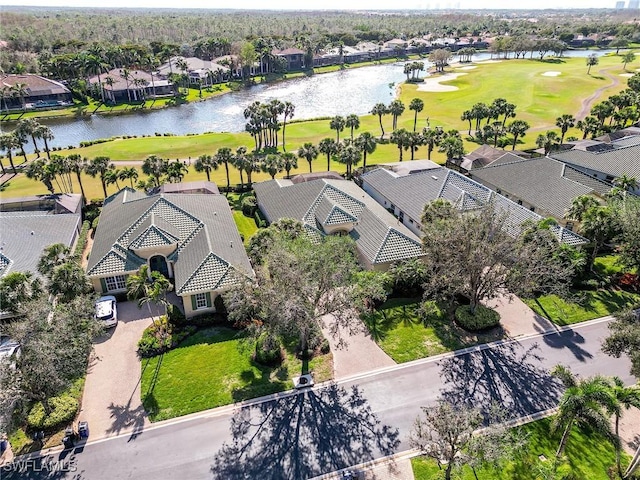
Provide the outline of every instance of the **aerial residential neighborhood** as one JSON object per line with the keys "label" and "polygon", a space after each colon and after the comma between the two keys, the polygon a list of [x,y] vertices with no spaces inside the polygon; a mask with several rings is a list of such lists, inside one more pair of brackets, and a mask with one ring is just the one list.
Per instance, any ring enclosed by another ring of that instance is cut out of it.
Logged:
{"label": "aerial residential neighborhood", "polygon": [[257,6],[244,0],[224,8],[198,5],[103,5],[87,0],[73,7],[60,0],[59,6],[2,6],[0,19],[0,478],[183,479],[603,480],[640,478],[640,29],[638,2],[564,6],[526,3],[503,10],[496,1],[483,6],[322,4]]}

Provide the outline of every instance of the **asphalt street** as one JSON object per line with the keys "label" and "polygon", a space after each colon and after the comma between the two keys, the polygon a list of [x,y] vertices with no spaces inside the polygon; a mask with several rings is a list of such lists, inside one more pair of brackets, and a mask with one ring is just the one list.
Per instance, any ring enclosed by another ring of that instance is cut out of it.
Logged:
{"label": "asphalt street", "polygon": [[558,363],[568,366],[574,373],[584,376],[596,374],[619,375],[628,385],[636,380],[629,374],[630,364],[626,358],[615,359],[600,352],[601,340],[608,335],[607,321],[579,326],[563,332],[537,336],[452,357],[418,361],[331,384],[232,409],[205,412],[201,415],[149,427],[137,432],[89,444],[74,450],[38,459],[33,463],[0,467],[0,479],[28,479],[59,478],[96,480],[103,479],[304,479],[408,449],[408,435],[421,406],[429,405],[439,397],[488,409],[493,400],[505,406],[516,417],[535,413],[556,406],[561,390],[559,383],[549,375],[549,370]]}

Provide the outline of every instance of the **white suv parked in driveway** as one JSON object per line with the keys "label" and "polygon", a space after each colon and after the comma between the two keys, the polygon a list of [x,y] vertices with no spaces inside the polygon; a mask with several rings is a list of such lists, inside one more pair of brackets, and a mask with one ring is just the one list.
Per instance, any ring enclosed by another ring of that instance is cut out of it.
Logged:
{"label": "white suv parked in driveway", "polygon": [[103,296],[98,299],[95,304],[95,318],[99,321],[104,322],[105,327],[112,327],[116,325],[118,321],[117,314],[117,304],[115,296],[107,295],[109,296]]}

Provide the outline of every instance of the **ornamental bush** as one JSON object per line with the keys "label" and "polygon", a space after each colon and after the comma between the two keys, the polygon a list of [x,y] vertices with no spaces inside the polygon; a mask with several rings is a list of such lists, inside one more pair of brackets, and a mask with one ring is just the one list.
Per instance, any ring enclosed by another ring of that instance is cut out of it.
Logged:
{"label": "ornamental bush", "polygon": [[472,312],[470,305],[462,305],[457,308],[455,312],[456,323],[463,328],[470,331],[480,331],[498,326],[500,322],[500,316],[498,312],[482,305],[477,305],[475,312]]}
{"label": "ornamental bush", "polygon": [[248,196],[243,199],[241,203],[241,207],[242,211],[245,216],[250,217],[254,216],[257,208],[257,202],[256,197],[252,196]]}
{"label": "ornamental bush", "polygon": [[49,404],[53,409],[48,417],[41,402],[35,403],[31,409],[27,417],[27,425],[29,429],[40,430],[52,430],[70,423],[74,419],[79,407],[79,403],[77,399],[67,393],[64,393],[49,400]]}
{"label": "ornamental bush", "polygon": [[258,337],[256,342],[255,351],[253,358],[255,362],[265,366],[271,366],[271,367],[279,365],[283,361],[282,348],[280,341],[264,333]]}
{"label": "ornamental bush", "polygon": [[166,316],[162,316],[159,320],[144,330],[142,337],[138,343],[138,354],[143,358],[148,358],[159,355],[175,347],[187,337],[195,332],[196,328],[192,326],[179,327],[175,326],[169,322]]}

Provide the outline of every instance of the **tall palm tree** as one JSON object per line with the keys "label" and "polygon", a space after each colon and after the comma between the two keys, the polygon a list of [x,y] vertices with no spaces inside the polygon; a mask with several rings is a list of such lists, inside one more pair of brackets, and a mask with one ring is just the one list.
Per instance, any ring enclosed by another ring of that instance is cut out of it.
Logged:
{"label": "tall palm tree", "polygon": [[354,114],[348,114],[345,120],[345,127],[350,128],[350,137],[352,141],[354,140],[353,135],[354,137],[354,129],[359,129],[360,125],[360,120],[358,116]]}
{"label": "tall palm tree", "polygon": [[154,154],[147,157],[143,162],[142,168],[142,172],[146,175],[150,176],[154,183],[155,187],[160,187],[161,181],[161,177],[166,174],[169,163],[168,159],[166,159]]}
{"label": "tall palm tree", "polygon": [[12,170],[15,174],[15,167],[13,161],[13,150],[18,148],[18,141],[15,135],[11,132],[12,133],[5,133],[0,135],[0,149],[6,152],[7,157],[9,161]]}
{"label": "tall palm tree", "polygon": [[174,161],[168,163],[166,170],[166,177],[168,182],[173,183],[180,183],[188,172],[188,167],[182,162],[178,158]]}
{"label": "tall palm tree", "polygon": [[247,178],[247,184],[250,188],[252,185],[252,174],[260,170],[260,165],[261,163],[260,156],[254,152],[253,152],[245,156],[244,168]]}
{"label": "tall palm tree", "polygon": [[393,100],[390,104],[388,108],[389,113],[392,115],[392,129],[395,130],[397,129],[397,123],[398,117],[405,111],[405,106],[403,102],[399,100]]}
{"label": "tall palm tree", "polygon": [[306,159],[309,165],[309,172],[312,173],[312,164],[313,160],[317,158],[319,154],[318,148],[314,146],[311,142],[308,142],[299,148],[297,153],[298,157]]}
{"label": "tall palm tree", "polygon": [[325,154],[327,157],[327,171],[330,171],[330,162],[333,155],[337,154],[339,147],[337,143],[334,139],[330,138],[325,138],[319,142],[318,149],[319,152]]}
{"label": "tall palm tree", "polygon": [[282,154],[283,167],[286,173],[286,177],[290,179],[290,170],[298,168],[298,160],[297,162],[298,157],[293,153],[289,152],[286,152]]}
{"label": "tall palm tree", "polygon": [[379,124],[381,129],[381,139],[384,138],[385,133],[383,128],[382,117],[390,112],[387,107],[383,102],[375,104],[370,113],[373,115],[377,115],[379,120]]}
{"label": "tall palm tree", "polygon": [[615,179],[613,183],[618,187],[622,189],[626,192],[627,191],[632,191],[638,188],[639,184],[637,179],[626,174],[624,174]]}
{"label": "tall palm tree", "polygon": [[284,163],[281,156],[277,154],[268,154],[262,159],[260,167],[262,171],[269,174],[273,180],[275,179],[275,175],[283,171],[284,169]]}
{"label": "tall palm tree", "polygon": [[574,128],[576,120],[572,115],[568,114],[564,114],[557,118],[556,119],[556,125],[561,131],[560,145],[564,142],[564,138],[569,128]]}
{"label": "tall palm tree", "polygon": [[19,149],[24,161],[23,163],[27,163],[28,159],[24,147],[28,142],[28,135],[27,131],[23,128],[16,128],[12,133],[16,140],[16,144],[18,149]]}
{"label": "tall palm tree", "polygon": [[614,415],[614,432],[616,440],[614,443],[616,450],[616,465],[621,478],[623,474],[620,461],[620,453],[621,441],[619,433],[619,421],[625,410],[627,410],[632,407],[640,408],[640,387],[637,385],[629,386],[625,386],[624,382],[618,377],[613,377],[611,381],[610,392],[609,412]]}
{"label": "tall palm tree", "polygon": [[581,223],[586,213],[586,212],[593,208],[596,208],[600,206],[600,204],[597,199],[589,195],[582,195],[573,199],[571,206],[565,213],[564,217],[568,219],[573,220]]}
{"label": "tall palm tree", "polygon": [[611,208],[607,207],[599,207],[588,209],[585,213],[582,221],[581,232],[583,235],[591,240],[593,246],[590,261],[590,269],[593,270],[594,262],[600,249],[609,241],[612,239],[616,232],[615,217]]}
{"label": "tall palm tree", "polygon": [[54,268],[48,283],[48,292],[52,295],[58,297],[64,302],[68,302],[77,297],[88,293],[92,289],[89,281],[81,265],[76,262],[67,262]]}
{"label": "tall palm tree", "polygon": [[113,91],[113,86],[115,85],[115,81],[113,77],[109,76],[106,76],[105,79],[104,84],[108,86],[110,88],[111,96],[111,100],[115,105],[115,97]]}
{"label": "tall palm tree", "polygon": [[38,127],[37,138],[42,138],[44,145],[44,149],[46,153],[48,159],[50,159],[50,149],[48,143],[48,141],[53,139],[54,137],[52,130],[47,126],[40,123]]}
{"label": "tall palm tree", "polygon": [[108,197],[107,193],[105,176],[106,172],[115,168],[115,165],[111,162],[109,157],[103,156],[99,156],[90,160],[85,169],[88,175],[92,176],[94,179],[97,175],[99,177],[101,182],[105,199]]}
{"label": "tall palm tree", "polygon": [[22,107],[23,111],[24,110],[26,109],[26,105],[25,98],[26,97],[28,93],[27,88],[27,84],[25,83],[15,83],[11,88],[11,90],[15,96],[17,96],[20,100]]}
{"label": "tall palm tree", "polygon": [[86,197],[82,181],[81,174],[85,169],[87,165],[87,159],[82,157],[80,154],[71,154],[67,156],[66,161],[68,167],[70,171],[74,172],[80,187],[82,197],[86,202]]}
{"label": "tall palm tree", "polygon": [[235,153],[232,157],[232,165],[236,167],[239,172],[240,178],[240,186],[242,187],[244,184],[244,179],[243,175],[248,161],[247,148],[243,146],[237,148]]}
{"label": "tall palm tree", "polygon": [[284,107],[282,112],[283,116],[282,137],[282,141],[283,151],[286,151],[285,138],[285,132],[287,119],[293,118],[295,110],[295,106],[289,101],[284,101]]}
{"label": "tall palm tree", "polygon": [[[414,125],[413,129],[414,133],[416,131],[417,123],[417,119],[418,113],[422,111],[424,107],[424,101],[418,98],[415,98],[411,100],[409,107],[410,110],[414,111]],[[471,126],[470,119],[469,121],[469,122]]]}
{"label": "tall palm tree", "polygon": [[464,145],[461,139],[457,137],[453,136],[446,136],[440,143],[438,150],[441,152],[445,153],[446,157],[449,162],[454,159],[462,157],[465,153],[464,149]]}
{"label": "tall palm tree", "polygon": [[126,282],[127,288],[127,298],[130,300],[137,300],[139,309],[146,304],[153,322],[157,323],[151,308],[151,304],[161,305],[165,307],[165,311],[168,304],[166,297],[167,293],[171,291],[173,287],[169,280],[161,273],[156,271],[150,271],[149,266],[145,264],[141,266],[137,273],[129,275]]}
{"label": "tall palm tree", "polygon": [[427,147],[427,159],[431,161],[431,154],[435,148],[440,145],[443,137],[443,131],[439,128],[432,129],[428,127],[422,129],[422,134],[424,141],[424,145],[428,146]]}
{"label": "tall palm tree", "polygon": [[366,167],[367,155],[371,154],[375,151],[377,146],[377,142],[374,136],[369,132],[363,132],[355,139],[354,144],[357,148],[359,148],[363,155],[363,172],[367,173],[366,172]]}
{"label": "tall palm tree", "polygon": [[[213,157],[213,162],[217,165],[224,164],[225,168],[226,177],[227,185],[227,192],[230,187],[229,168],[229,164],[234,162],[235,159],[231,149],[227,147],[222,147],[216,152]],[[236,151],[236,156],[242,155],[246,154],[246,147],[239,147]]]}
{"label": "tall palm tree", "polygon": [[399,161],[402,162],[403,160],[403,150],[406,150],[408,147],[408,136],[409,132],[405,128],[399,129],[393,131],[390,137],[390,142],[396,144],[399,151]]}
{"label": "tall palm tree", "polygon": [[547,132],[538,136],[536,140],[536,144],[539,148],[544,149],[544,155],[547,155],[559,145],[560,139],[554,131],[547,131]]}
{"label": "tall palm tree", "polygon": [[354,144],[348,144],[340,148],[335,158],[337,162],[344,164],[346,167],[346,174],[349,178],[352,174],[352,168],[360,162],[361,158],[360,150]]}
{"label": "tall palm tree", "polygon": [[597,376],[581,379],[577,377],[567,368],[558,364],[551,373],[561,381],[566,389],[560,401],[557,414],[553,420],[551,428],[555,431],[563,428],[563,433],[556,454],[556,458],[560,458],[563,453],[572,428],[575,424],[587,426],[611,438],[611,427],[605,409],[610,400],[609,383],[605,377]]}
{"label": "tall palm tree", "polygon": [[203,154],[198,157],[194,163],[194,168],[196,172],[205,172],[207,177],[207,181],[210,181],[210,172],[213,170],[217,170],[218,166],[218,162],[210,155]]}
{"label": "tall palm tree", "polygon": [[19,120],[16,126],[16,130],[21,132],[24,137],[30,136],[32,140],[34,147],[34,151],[37,156],[40,152],[36,140],[39,136],[39,131],[40,123],[34,118],[24,118]]}
{"label": "tall palm tree", "polygon": [[132,78],[131,73],[127,68],[122,68],[119,73],[121,77],[125,80],[126,84],[126,88],[127,92],[128,102],[131,103],[131,97],[129,85]]}
{"label": "tall palm tree", "polygon": [[336,142],[339,143],[340,141],[340,132],[344,130],[345,125],[346,121],[344,117],[340,116],[334,116],[330,121],[330,129],[335,130],[336,130]]}
{"label": "tall palm tree", "polygon": [[120,177],[120,173],[119,169],[115,168],[105,172],[104,176],[106,185],[110,185],[115,184],[116,186],[116,191],[120,191],[119,182]]}
{"label": "tall palm tree", "polygon": [[38,272],[46,277],[50,277],[53,272],[54,268],[67,262],[69,258],[68,258],[71,252],[70,248],[62,243],[57,243],[45,247],[39,259],[36,267]]}
{"label": "tall palm tree", "polygon": [[133,182],[137,180],[139,176],[137,169],[134,167],[124,167],[119,170],[119,179],[124,181],[129,179],[130,185],[133,190]]}
{"label": "tall palm tree", "polygon": [[513,135],[512,150],[515,150],[515,147],[519,138],[525,137],[527,130],[531,127],[526,121],[522,120],[515,120],[506,127],[506,132]]}

